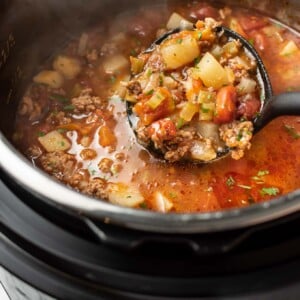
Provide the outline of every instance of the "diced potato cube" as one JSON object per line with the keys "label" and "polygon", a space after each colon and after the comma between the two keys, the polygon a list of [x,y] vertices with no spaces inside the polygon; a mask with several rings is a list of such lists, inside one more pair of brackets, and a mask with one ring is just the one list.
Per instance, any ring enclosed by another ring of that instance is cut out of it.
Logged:
{"label": "diced potato cube", "polygon": [[179,38],[181,37],[171,39],[167,41],[161,45],[161,52],[164,63],[167,70],[173,70],[185,65],[193,61],[200,55],[200,50],[196,39],[191,36],[185,36],[187,37]]}
{"label": "diced potato cube", "polygon": [[200,109],[199,116],[199,120],[204,121],[209,121],[213,120],[214,115],[215,111],[215,103],[211,102],[209,103],[202,103]]}
{"label": "diced potato cube", "polygon": [[177,28],[186,29],[191,29],[193,28],[193,24],[184,18],[180,15],[178,13],[174,12],[170,17],[167,23],[166,27],[168,30],[172,30]]}
{"label": "diced potato cube", "polygon": [[47,85],[52,88],[61,88],[64,83],[64,79],[62,75],[59,72],[50,70],[44,70],[37,74],[33,79],[34,82],[36,83],[43,84]]}
{"label": "diced potato cube", "polygon": [[120,54],[118,54],[108,58],[104,61],[103,66],[105,73],[109,74],[113,74],[115,73],[123,70],[129,66],[129,63],[126,57]]}
{"label": "diced potato cube", "polygon": [[238,45],[236,41],[231,41],[227,43],[223,46],[223,48],[224,52],[228,55],[231,56],[236,55],[239,51]]}
{"label": "diced potato cube", "polygon": [[71,146],[70,142],[60,133],[58,131],[54,130],[45,135],[38,138],[38,139],[41,144],[45,149],[47,152],[64,151],[70,148]]}
{"label": "diced potato cube", "polygon": [[227,73],[223,67],[221,65],[214,57],[214,56],[207,52],[202,58],[198,64],[197,63],[198,73],[200,77],[206,87],[213,87],[214,89],[218,89],[223,86],[227,84],[228,84],[228,78]]}
{"label": "diced potato cube", "polygon": [[128,186],[124,184],[120,183],[110,183],[108,186],[108,196],[109,200],[111,203],[127,207],[135,207],[144,202],[144,198],[138,189],[132,186]]}
{"label": "diced potato cube", "polygon": [[135,75],[140,73],[143,69],[145,62],[143,59],[138,58],[131,56],[130,55],[131,69],[131,73]]}
{"label": "diced potato cube", "polygon": [[199,106],[198,104],[194,104],[190,102],[186,102],[180,113],[180,116],[183,120],[188,122],[191,121],[194,116],[198,111],[199,113]]}
{"label": "diced potato cube", "polygon": [[60,55],[54,60],[53,65],[53,69],[61,73],[65,78],[70,79],[74,79],[81,71],[81,65],[79,60],[74,58],[62,55]]}
{"label": "diced potato cube", "polygon": [[280,54],[282,56],[287,56],[292,54],[298,51],[299,49],[294,41],[289,41],[284,47],[281,51]]}

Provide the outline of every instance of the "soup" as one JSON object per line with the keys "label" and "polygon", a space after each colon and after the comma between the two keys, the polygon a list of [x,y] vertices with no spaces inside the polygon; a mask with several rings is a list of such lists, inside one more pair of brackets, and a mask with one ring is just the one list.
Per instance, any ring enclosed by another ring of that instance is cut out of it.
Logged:
{"label": "soup", "polygon": [[[215,7],[198,2],[188,4],[146,7],[137,12],[125,13],[110,23],[102,24],[82,34],[75,40],[69,41],[65,48],[53,53],[53,57],[38,69],[20,104],[15,126],[14,141],[17,147],[37,166],[58,180],[80,192],[119,205],[162,212],[204,212],[246,206],[285,194],[300,187],[300,159],[297,154],[300,150],[300,117],[279,117],[251,139],[251,147],[242,158],[237,160],[227,157],[217,162],[205,165],[196,165],[192,163],[167,163],[152,156],[137,141],[127,119],[126,105],[123,99],[126,94],[126,84],[131,76],[130,57],[135,58],[166,30],[172,16],[176,13],[181,22],[190,22],[194,23],[207,17],[211,17],[241,34],[249,40],[261,55],[270,77],[275,93],[300,90],[300,38],[298,33],[282,24],[254,11],[233,7]],[[251,115],[257,108],[253,105],[245,105],[243,113]]]}

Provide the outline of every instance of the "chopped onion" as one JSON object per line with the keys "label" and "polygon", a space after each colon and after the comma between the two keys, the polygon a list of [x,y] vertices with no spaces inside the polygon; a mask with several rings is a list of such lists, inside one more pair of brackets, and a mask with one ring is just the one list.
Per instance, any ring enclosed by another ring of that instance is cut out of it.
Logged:
{"label": "chopped onion", "polygon": [[120,54],[117,54],[108,58],[104,61],[103,66],[105,73],[109,74],[113,74],[126,68],[127,66],[128,68],[129,63],[126,57]]}
{"label": "chopped onion", "polygon": [[217,156],[216,152],[212,146],[212,145],[208,143],[205,141],[197,141],[199,140],[195,141],[190,151],[191,151],[191,157],[196,160],[205,161],[209,161],[215,159]]}
{"label": "chopped onion", "polygon": [[49,152],[64,151],[70,148],[71,146],[70,142],[61,134],[58,131],[54,130],[41,137],[38,138],[39,141],[46,151]]}
{"label": "chopped onion", "polygon": [[180,15],[178,13],[174,12],[170,17],[167,23],[167,26],[166,26],[168,30],[172,30],[177,28],[184,29],[193,29],[193,24],[184,18]]}
{"label": "chopped onion", "polygon": [[219,125],[216,124],[212,122],[199,122],[197,126],[197,131],[203,138],[212,140],[216,146],[221,146],[222,143],[220,139],[219,132]]}
{"label": "chopped onion", "polygon": [[252,93],[254,92],[256,87],[256,83],[253,79],[249,78],[242,77],[242,78],[240,82],[237,86],[237,90],[240,95],[249,94],[247,93]]}
{"label": "chopped onion", "polygon": [[158,211],[163,212],[167,212],[173,207],[173,203],[166,197],[160,192],[155,192],[154,195],[155,207]]}
{"label": "chopped onion", "polygon": [[298,51],[299,50],[297,46],[294,41],[289,41],[284,47],[281,51],[280,54],[281,56],[285,56],[290,55]]}
{"label": "chopped onion", "polygon": [[109,200],[111,203],[127,207],[135,207],[144,202],[144,197],[143,197],[138,189],[132,186],[128,186],[124,184],[120,183],[110,183],[108,186],[108,196]]}

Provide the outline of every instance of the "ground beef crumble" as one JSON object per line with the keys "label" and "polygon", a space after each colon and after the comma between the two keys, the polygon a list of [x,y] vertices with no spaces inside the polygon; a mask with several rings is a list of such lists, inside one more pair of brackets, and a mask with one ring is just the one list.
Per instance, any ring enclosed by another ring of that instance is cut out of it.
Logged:
{"label": "ground beef crumble", "polygon": [[96,96],[92,96],[92,88],[83,89],[79,96],[72,99],[71,102],[74,107],[74,113],[86,113],[95,111],[97,109],[105,108],[107,104],[107,101],[100,98],[101,97]]}

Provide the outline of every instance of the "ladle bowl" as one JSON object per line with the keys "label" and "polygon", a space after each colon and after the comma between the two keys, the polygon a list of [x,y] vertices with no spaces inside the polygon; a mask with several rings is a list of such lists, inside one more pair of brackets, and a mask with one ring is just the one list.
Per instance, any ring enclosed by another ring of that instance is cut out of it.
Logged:
{"label": "ladle bowl", "polygon": [[[253,131],[253,135],[259,131],[264,127],[272,120],[279,116],[288,115],[300,115],[300,92],[288,92],[277,95],[273,95],[272,85],[266,69],[260,56],[252,44],[242,36],[236,32],[224,26],[217,26],[215,29],[217,34],[226,36],[230,40],[238,40],[248,55],[252,56],[256,62],[256,74],[260,89],[260,99],[262,104],[260,110],[252,121],[254,130]],[[176,28],[164,34],[152,43],[149,48],[144,51],[144,53],[150,53],[167,38],[171,35],[180,32],[181,28]],[[132,110],[133,106],[132,102],[126,102],[128,119],[129,123],[135,134],[136,134],[136,127],[139,119]],[[221,151],[217,152],[217,157],[211,160],[207,161],[193,160],[189,159],[190,162],[201,164],[215,162],[227,156],[232,149],[227,147]],[[154,147],[152,143],[145,145],[138,140],[139,143],[148,150],[151,154],[157,158],[164,160],[164,156],[162,152]]]}

